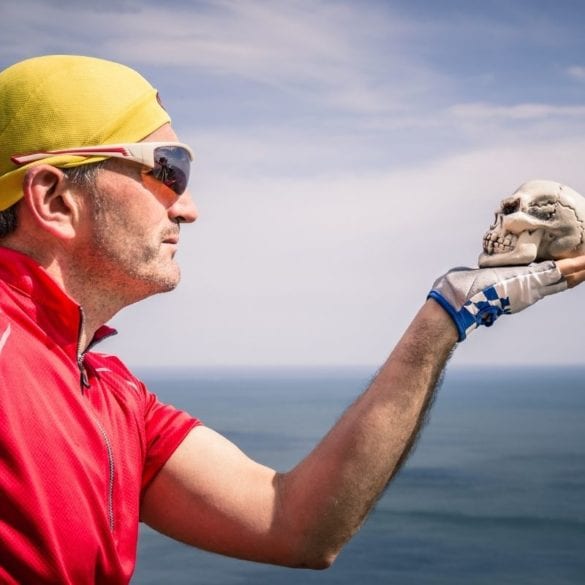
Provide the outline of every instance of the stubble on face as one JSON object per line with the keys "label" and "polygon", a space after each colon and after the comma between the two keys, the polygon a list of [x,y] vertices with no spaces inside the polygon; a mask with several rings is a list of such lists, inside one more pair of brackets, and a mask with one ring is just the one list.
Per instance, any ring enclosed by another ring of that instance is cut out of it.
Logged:
{"label": "stubble on face", "polygon": [[[174,259],[174,250],[166,249],[168,240],[178,237],[180,224],[170,221],[152,193],[142,187],[139,167],[131,166],[113,182],[100,180],[85,194],[91,219],[86,255],[93,278],[103,281],[107,290],[124,298],[124,303],[129,304],[155,294],[171,291],[179,284],[180,270]],[[121,189],[112,190],[117,183]]]}

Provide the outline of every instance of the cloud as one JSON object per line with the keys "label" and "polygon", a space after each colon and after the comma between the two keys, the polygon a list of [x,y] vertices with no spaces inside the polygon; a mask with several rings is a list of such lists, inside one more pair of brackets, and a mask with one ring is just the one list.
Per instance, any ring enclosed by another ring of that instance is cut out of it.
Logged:
{"label": "cloud", "polygon": [[454,105],[449,110],[451,114],[457,118],[468,120],[470,119],[483,121],[492,119],[501,120],[534,120],[557,117],[564,118],[583,118],[585,115],[585,106],[564,106],[536,103],[525,103],[507,106],[497,105],[485,103],[468,103]]}
{"label": "cloud", "polygon": [[[340,171],[336,176],[276,178],[203,176],[195,196],[201,206],[201,223],[185,228],[180,258],[184,268],[184,281],[171,299],[160,298],[128,310],[118,321],[123,330],[127,323],[133,331],[114,342],[132,363],[221,364],[226,360],[241,364],[380,363],[422,302],[434,278],[453,265],[474,264],[481,249],[481,237],[489,225],[499,201],[527,179],[544,178],[562,181],[585,194],[585,171],[580,163],[585,141],[537,143],[479,149],[408,169],[365,174]],[[571,315],[581,311],[579,294],[565,296],[561,312],[559,302],[548,301],[530,311],[530,315],[511,318],[490,341],[471,342],[460,358],[468,363],[485,362],[485,343],[489,345],[490,359],[505,363],[534,362],[536,349],[546,351],[550,361],[568,362],[580,360],[578,345],[571,343],[571,337],[547,339],[546,331],[575,330]],[[151,346],[142,321],[165,338],[164,354]],[[542,330],[543,342],[537,346],[525,337],[528,328],[534,341]]]}
{"label": "cloud", "polygon": [[580,81],[585,80],[585,66],[574,65],[567,68],[566,72],[570,78]]}
{"label": "cloud", "polygon": [[[18,53],[21,39],[27,38],[27,54],[54,52],[86,53],[89,46],[97,55],[144,67],[191,69],[193,75],[230,76],[250,81],[340,111],[360,114],[392,112],[405,109],[414,97],[421,98],[440,82],[440,75],[400,51],[399,43],[414,27],[402,17],[383,18],[386,14],[371,3],[365,11],[352,2],[334,3],[320,1],[266,2],[225,0],[212,2],[180,3],[145,3],[101,4],[99,9],[82,3],[24,1],[4,8],[4,20],[12,23],[0,43],[3,54]],[[55,12],[67,5],[67,18],[55,19]],[[372,59],[372,51],[378,52],[383,59]],[[172,17],[172,26],[161,25]]]}

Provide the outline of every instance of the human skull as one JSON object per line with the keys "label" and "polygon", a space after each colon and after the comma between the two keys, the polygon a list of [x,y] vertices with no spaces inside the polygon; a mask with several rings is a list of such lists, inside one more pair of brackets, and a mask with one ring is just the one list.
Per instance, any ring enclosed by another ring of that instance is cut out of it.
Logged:
{"label": "human skull", "polygon": [[553,181],[543,180],[534,180],[523,184],[509,197],[502,200],[494,221],[483,240],[483,252],[479,257],[478,263],[481,268],[506,265],[525,265],[535,261],[565,258],[585,253],[585,198],[569,187]]}

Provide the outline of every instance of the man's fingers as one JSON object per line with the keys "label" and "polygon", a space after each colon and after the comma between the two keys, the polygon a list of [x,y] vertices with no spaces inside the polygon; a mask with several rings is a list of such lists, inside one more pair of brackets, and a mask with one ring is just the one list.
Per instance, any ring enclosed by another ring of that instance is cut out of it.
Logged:
{"label": "man's fingers", "polygon": [[580,284],[585,281],[585,270],[583,270],[578,272],[574,272],[564,277],[568,285],[568,288],[571,288]]}
{"label": "man's fingers", "polygon": [[573,258],[569,258],[556,261],[557,266],[561,273],[565,278],[569,287],[573,287],[585,281],[585,255]]}

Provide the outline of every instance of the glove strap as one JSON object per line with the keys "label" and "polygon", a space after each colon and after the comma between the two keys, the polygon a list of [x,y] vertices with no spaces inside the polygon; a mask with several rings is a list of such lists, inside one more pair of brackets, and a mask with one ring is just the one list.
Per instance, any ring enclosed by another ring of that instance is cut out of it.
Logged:
{"label": "glove strap", "polygon": [[460,342],[464,340],[468,334],[480,325],[491,326],[501,314],[510,314],[510,302],[509,297],[500,297],[495,287],[492,286],[475,295],[472,299],[468,300],[458,311],[447,301],[445,297],[435,290],[431,290],[427,297],[433,299],[440,304],[449,315],[453,321],[458,332],[458,341]]}

